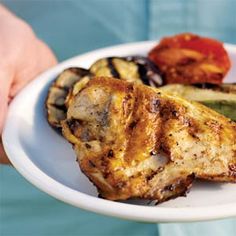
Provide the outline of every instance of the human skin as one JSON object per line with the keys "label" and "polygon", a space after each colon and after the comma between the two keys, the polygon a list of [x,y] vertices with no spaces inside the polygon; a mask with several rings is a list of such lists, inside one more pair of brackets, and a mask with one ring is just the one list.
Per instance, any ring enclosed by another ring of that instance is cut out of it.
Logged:
{"label": "human skin", "polygon": [[[1,58],[0,63],[0,132],[1,136],[8,108],[11,101],[24,86],[32,80],[39,74],[57,63],[56,58],[50,48],[35,35],[31,27],[25,22],[13,14],[0,4],[0,54]],[[2,144],[2,139],[0,145],[0,163],[5,164],[10,164]]]}

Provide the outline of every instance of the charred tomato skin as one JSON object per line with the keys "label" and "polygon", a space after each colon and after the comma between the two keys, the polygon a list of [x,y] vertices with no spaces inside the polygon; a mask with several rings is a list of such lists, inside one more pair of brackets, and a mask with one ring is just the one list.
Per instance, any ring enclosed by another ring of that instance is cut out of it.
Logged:
{"label": "charred tomato skin", "polygon": [[203,37],[190,33],[183,33],[175,36],[163,38],[148,54],[148,58],[158,66],[164,76],[165,83],[180,83],[185,84],[206,83],[217,84],[222,83],[224,77],[229,70],[231,65],[229,57],[221,42],[214,39]]}

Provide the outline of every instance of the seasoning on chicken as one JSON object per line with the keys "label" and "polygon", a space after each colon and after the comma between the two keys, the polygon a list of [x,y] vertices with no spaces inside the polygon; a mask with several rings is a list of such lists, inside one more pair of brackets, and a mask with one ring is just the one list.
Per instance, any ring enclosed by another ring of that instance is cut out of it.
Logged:
{"label": "seasoning on chicken", "polygon": [[200,104],[186,100],[176,96],[166,94],[157,89],[138,84],[110,78],[95,78],[84,83],[73,98],[68,110],[67,119],[62,122],[63,133],[67,140],[72,143],[81,169],[90,180],[94,183],[102,197],[107,199],[116,200],[135,198],[154,199],[160,202],[185,194],[191,186],[195,177],[215,181],[236,182],[236,124],[223,116]]}

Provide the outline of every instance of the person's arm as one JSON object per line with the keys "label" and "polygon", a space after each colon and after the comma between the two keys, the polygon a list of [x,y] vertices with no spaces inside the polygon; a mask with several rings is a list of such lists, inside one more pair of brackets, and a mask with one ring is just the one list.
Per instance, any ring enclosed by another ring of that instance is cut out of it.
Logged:
{"label": "person's arm", "polygon": [[[56,64],[57,61],[53,53],[46,44],[36,37],[31,27],[25,22],[17,17],[0,4],[0,133],[1,135],[8,108],[8,105],[18,92],[30,81],[43,71]],[[0,163],[9,164],[9,161],[4,151],[1,139],[0,146]]]}

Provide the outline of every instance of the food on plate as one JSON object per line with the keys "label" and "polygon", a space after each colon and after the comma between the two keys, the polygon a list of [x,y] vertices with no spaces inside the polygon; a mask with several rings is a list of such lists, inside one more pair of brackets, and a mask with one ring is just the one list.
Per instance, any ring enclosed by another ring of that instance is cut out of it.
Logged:
{"label": "food on plate", "polygon": [[77,81],[70,90],[65,100],[65,103],[67,110],[70,105],[72,101],[74,96],[86,85],[89,80],[93,78],[93,76],[85,76],[80,79],[82,80]]}
{"label": "food on plate", "polygon": [[202,84],[194,84],[194,86],[201,88],[214,90],[215,91],[219,91],[223,92],[228,93],[236,94],[236,84],[234,83],[230,83],[216,84],[212,84],[204,83]]}
{"label": "food on plate", "polygon": [[217,101],[207,101],[201,102],[201,103],[214,110],[233,120],[234,121],[236,121],[236,103],[235,101],[219,100]]}
{"label": "food on plate", "polygon": [[98,60],[90,66],[90,72],[97,76],[106,76],[123,79],[130,82],[143,83],[147,85],[156,86],[161,86],[163,83],[160,72],[156,66],[147,57],[139,56],[130,56],[126,57],[113,57],[103,58]]}
{"label": "food on plate", "polygon": [[171,37],[165,38],[154,48],[149,53],[148,58],[143,56],[113,57],[102,58],[93,63],[89,69],[77,68],[70,68],[62,72],[50,87],[46,101],[47,116],[49,124],[63,132],[64,137],[73,145],[81,170],[97,188],[101,197],[112,200],[123,200],[133,198],[140,198],[154,200],[161,202],[186,194],[196,178],[213,181],[236,182],[236,123],[232,120],[236,120],[236,84],[221,84],[230,67],[230,61],[222,43],[216,40],[202,37],[188,33]]}
{"label": "food on plate", "polygon": [[163,74],[165,83],[169,84],[170,83],[192,84],[199,83],[206,83],[217,84],[222,83],[224,77],[229,70],[231,65],[229,57],[221,42],[214,39],[203,37],[190,33],[183,33],[175,36],[163,38],[149,53],[148,58],[155,63]]}
{"label": "food on plate", "polygon": [[117,200],[133,198],[155,199],[160,202],[185,194],[190,188],[195,177],[213,181],[236,182],[236,123],[212,110],[198,103],[188,101],[175,95],[166,94],[160,90],[143,85],[105,77],[101,77],[85,81],[81,80],[82,86],[78,88],[69,106],[66,119],[62,123],[64,137],[73,145],[81,170],[96,186],[101,196],[106,199]]}
{"label": "food on plate", "polygon": [[116,57],[104,58],[97,61],[91,66],[89,70],[84,69],[75,67],[64,70],[55,80],[53,84],[50,87],[46,101],[47,118],[49,123],[51,126],[60,130],[61,128],[61,122],[66,116],[67,107],[68,107],[71,99],[77,88],[80,84],[78,86],[74,86],[80,79],[86,76],[87,79],[89,79],[96,75],[99,76],[109,76],[116,75],[118,78],[137,83],[143,83],[154,86],[158,86],[162,85],[162,80],[160,76],[159,71],[156,66],[145,57],[139,56],[130,56],[128,57]]}
{"label": "food on plate", "polygon": [[209,107],[218,112],[235,121],[236,121],[236,95],[235,91],[233,92],[234,85],[229,85],[215,86],[210,89],[204,89],[198,88],[194,86],[178,84],[170,84],[159,88],[161,91],[166,92],[173,94],[177,96],[180,96],[189,100],[199,102]]}
{"label": "food on plate", "polygon": [[75,83],[83,77],[89,75],[89,71],[85,69],[81,68],[69,68],[60,73],[59,75],[52,84],[49,89],[47,98],[46,99],[46,103],[47,119],[50,125],[55,128],[60,129],[61,127],[61,123],[60,125],[61,120],[65,119],[66,118],[66,114],[67,108],[65,103],[68,93]]}

